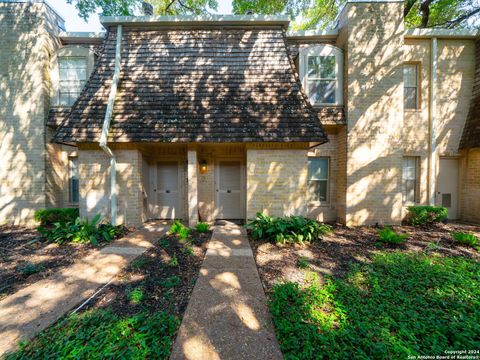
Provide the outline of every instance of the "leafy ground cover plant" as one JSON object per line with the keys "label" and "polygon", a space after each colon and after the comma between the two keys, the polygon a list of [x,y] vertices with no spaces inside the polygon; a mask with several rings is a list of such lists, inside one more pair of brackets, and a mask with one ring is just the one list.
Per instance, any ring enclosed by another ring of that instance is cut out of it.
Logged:
{"label": "leafy ground cover plant", "polygon": [[144,297],[144,291],[142,287],[136,287],[128,292],[128,297],[129,299],[132,303],[137,305],[141,303]]}
{"label": "leafy ground cover plant", "polygon": [[409,212],[407,218],[407,222],[411,225],[416,226],[429,224],[437,222],[441,222],[446,221],[448,215],[448,211],[445,207],[429,206],[411,206],[407,208]]}
{"label": "leafy ground cover plant", "polygon": [[210,227],[210,225],[208,223],[204,222],[199,222],[196,226],[196,230],[200,233],[205,233],[209,231]]}
{"label": "leafy ground cover plant", "polygon": [[49,241],[61,244],[69,242],[80,243],[89,243],[93,245],[97,245],[101,242],[109,242],[126,232],[124,226],[116,226],[106,223],[100,223],[101,218],[100,215],[96,215],[92,220],[77,218],[73,221],[65,222],[67,223],[57,222],[49,227],[40,226],[37,229],[40,234]]}
{"label": "leafy ground cover plant", "polygon": [[283,218],[279,217],[271,217],[258,212],[256,215],[256,219],[246,225],[253,239],[266,239],[273,242],[282,243],[301,243],[310,242],[316,240],[320,237],[332,231],[330,226],[325,224],[320,223],[315,220],[306,218],[302,216],[292,216]]}
{"label": "leafy ground cover plant", "polygon": [[39,273],[45,270],[45,267],[42,265],[31,263],[29,262],[17,268],[17,271],[24,275],[28,276],[34,274]]}
{"label": "leafy ground cover plant", "polygon": [[179,320],[174,316],[162,311],[151,314],[142,312],[126,317],[122,317],[108,310],[99,309],[78,314],[74,314],[61,321],[41,334],[29,343],[24,343],[18,352],[6,356],[7,360],[41,358],[46,359],[50,358],[75,359],[101,359],[108,358],[141,359],[151,358],[162,359],[168,358],[174,335],[179,325]]}
{"label": "leafy ground cover plant", "polygon": [[374,255],[371,263],[352,265],[345,278],[326,277],[325,284],[320,284],[314,277],[305,287],[293,282],[280,283],[274,286],[271,295],[270,308],[281,348],[286,359],[344,359],[353,356],[359,359],[398,359],[410,356],[442,354],[447,350],[477,349],[480,336],[480,285],[479,281],[480,263],[472,259],[400,252],[396,251]]}
{"label": "leafy ground cover plant", "polygon": [[478,237],[473,234],[469,233],[461,232],[454,232],[453,231],[452,236],[454,240],[460,243],[474,248],[478,251],[480,251],[480,241]]}
{"label": "leafy ground cover plant", "polygon": [[50,208],[48,209],[40,209],[35,211],[34,215],[34,219],[41,224],[39,226],[47,226],[52,225],[55,223],[66,223],[75,221],[79,216],[79,208]]}
{"label": "leafy ground cover plant", "polygon": [[392,244],[401,244],[405,242],[409,235],[407,234],[400,234],[394,231],[391,227],[387,226],[384,227],[384,228],[378,231],[379,241],[383,243]]}
{"label": "leafy ground cover plant", "polygon": [[303,257],[300,257],[297,261],[297,266],[301,269],[305,269],[309,268],[310,265],[307,258]]}

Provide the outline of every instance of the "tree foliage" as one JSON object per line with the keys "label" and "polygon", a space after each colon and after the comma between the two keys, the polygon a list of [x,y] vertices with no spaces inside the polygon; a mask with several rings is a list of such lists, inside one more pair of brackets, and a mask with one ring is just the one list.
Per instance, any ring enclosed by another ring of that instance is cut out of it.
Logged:
{"label": "tree foliage", "polygon": [[[346,0],[232,0],[233,14],[246,14],[251,12],[255,14],[278,15],[287,15],[293,22],[293,29],[321,29],[332,26],[333,21]],[[406,26],[412,28],[442,27],[451,28],[459,27],[480,28],[480,0],[404,0],[405,6],[404,14]],[[100,8],[102,15],[130,15],[138,13],[142,0],[66,0],[75,5],[81,17],[86,19]],[[154,7],[154,14],[159,15],[199,15],[212,12],[218,8],[218,0],[149,0]]]}

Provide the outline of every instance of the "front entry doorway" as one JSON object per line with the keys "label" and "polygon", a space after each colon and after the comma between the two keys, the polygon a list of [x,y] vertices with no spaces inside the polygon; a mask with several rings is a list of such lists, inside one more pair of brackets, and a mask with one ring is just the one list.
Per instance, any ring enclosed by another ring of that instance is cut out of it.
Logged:
{"label": "front entry doorway", "polygon": [[244,187],[244,168],[241,160],[218,160],[216,168],[215,180],[216,204],[216,219],[245,219]]}
{"label": "front entry doorway", "polygon": [[174,219],[181,218],[182,210],[182,187],[180,181],[180,166],[179,161],[158,161],[152,168],[150,173],[152,204],[150,208],[151,217],[159,219]]}
{"label": "front entry doorway", "polygon": [[458,219],[458,182],[459,168],[458,159],[448,158],[441,158],[439,164],[439,171],[437,181],[437,185],[436,202],[437,206],[442,206],[448,209],[448,219]]}

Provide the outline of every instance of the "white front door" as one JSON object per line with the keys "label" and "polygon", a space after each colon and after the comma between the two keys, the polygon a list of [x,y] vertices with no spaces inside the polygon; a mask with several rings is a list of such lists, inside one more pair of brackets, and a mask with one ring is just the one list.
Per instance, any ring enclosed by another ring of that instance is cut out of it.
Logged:
{"label": "white front door", "polygon": [[218,161],[216,176],[216,205],[217,219],[244,219],[243,202],[243,191],[242,186],[243,182],[242,165],[240,160],[226,160],[224,161]]}
{"label": "white front door", "polygon": [[442,206],[448,209],[448,219],[457,219],[458,215],[457,211],[458,205],[458,175],[459,167],[457,159],[440,159],[439,166],[439,171],[437,181],[437,186],[436,203],[438,206]]}
{"label": "white front door", "polygon": [[179,183],[179,161],[161,161],[156,164],[156,169],[154,168],[152,179],[153,180],[152,189],[152,195],[154,203],[151,211],[154,218],[165,219],[175,219],[181,217],[181,193]]}

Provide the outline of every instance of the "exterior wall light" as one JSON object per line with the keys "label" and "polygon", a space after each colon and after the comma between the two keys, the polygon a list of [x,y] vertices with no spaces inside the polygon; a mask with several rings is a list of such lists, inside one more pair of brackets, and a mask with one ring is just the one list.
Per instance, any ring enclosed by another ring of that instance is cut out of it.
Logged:
{"label": "exterior wall light", "polygon": [[208,170],[208,165],[206,160],[201,160],[200,165],[200,173],[202,173],[202,174],[207,172]]}

